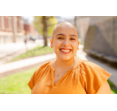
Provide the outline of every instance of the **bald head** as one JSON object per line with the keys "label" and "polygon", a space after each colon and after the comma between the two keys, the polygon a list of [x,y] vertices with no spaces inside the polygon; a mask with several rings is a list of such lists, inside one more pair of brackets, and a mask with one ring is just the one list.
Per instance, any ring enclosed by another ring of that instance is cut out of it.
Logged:
{"label": "bald head", "polygon": [[78,37],[78,32],[74,25],[70,24],[72,23],[66,22],[61,22],[63,23],[59,23],[59,24],[55,26],[52,36],[53,39],[57,31],[61,29],[64,30],[69,30],[67,31],[71,30],[75,30],[74,31],[77,35]]}

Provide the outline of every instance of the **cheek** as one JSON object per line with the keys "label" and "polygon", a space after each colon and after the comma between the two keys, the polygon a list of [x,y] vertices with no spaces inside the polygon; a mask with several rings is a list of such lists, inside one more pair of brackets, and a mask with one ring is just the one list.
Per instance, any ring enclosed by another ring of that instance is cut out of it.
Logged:
{"label": "cheek", "polygon": [[62,41],[56,40],[53,45],[55,48],[60,47],[62,43]]}
{"label": "cheek", "polygon": [[58,41],[54,42],[53,47],[53,48],[55,52],[59,49],[60,45],[60,43],[61,42]]}
{"label": "cheek", "polygon": [[75,49],[79,46],[78,45],[76,42],[72,42],[71,44]]}

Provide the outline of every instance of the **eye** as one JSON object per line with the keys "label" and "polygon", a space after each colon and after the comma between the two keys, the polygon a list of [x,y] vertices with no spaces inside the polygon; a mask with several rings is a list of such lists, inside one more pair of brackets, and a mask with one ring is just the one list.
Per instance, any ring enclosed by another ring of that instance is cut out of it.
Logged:
{"label": "eye", "polygon": [[75,40],[75,38],[70,38],[70,40]]}
{"label": "eye", "polygon": [[58,39],[63,39],[63,37],[58,37]]}

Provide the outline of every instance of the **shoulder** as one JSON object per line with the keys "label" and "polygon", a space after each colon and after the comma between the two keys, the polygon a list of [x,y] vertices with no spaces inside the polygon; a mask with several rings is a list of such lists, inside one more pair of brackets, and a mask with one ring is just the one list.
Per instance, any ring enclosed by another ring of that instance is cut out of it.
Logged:
{"label": "shoulder", "polygon": [[42,70],[47,68],[50,67],[50,63],[52,62],[47,62],[45,63],[38,68]]}
{"label": "shoulder", "polygon": [[81,74],[82,76],[83,74],[85,81],[87,94],[88,93],[92,94],[90,93],[96,93],[99,89],[108,79],[111,75],[112,74],[110,74],[105,70],[99,66],[91,62],[84,60],[82,60],[80,64]]}
{"label": "shoulder", "polygon": [[88,68],[101,68],[101,67],[94,63],[86,60],[81,60],[81,64],[82,68],[85,68],[83,69]]}
{"label": "shoulder", "polygon": [[40,73],[49,69],[50,69],[50,63],[52,62],[49,62],[45,63],[39,67],[38,68],[35,72],[35,76],[36,75]]}
{"label": "shoulder", "polygon": [[82,60],[80,66],[82,71],[83,70],[87,76],[110,76],[110,75],[106,70],[94,63],[90,62],[86,60]]}
{"label": "shoulder", "polygon": [[[44,74],[48,74],[50,71],[50,62],[46,62],[48,63],[45,63],[42,65],[35,71],[30,80],[28,83],[29,87],[32,89],[36,83],[39,78],[42,78],[40,77]],[[45,72],[47,73],[44,73]]]}
{"label": "shoulder", "polygon": [[93,74],[101,72],[105,72],[106,70],[103,69],[103,68],[96,64],[92,62],[85,60],[81,60],[80,66],[81,68],[81,70],[85,71],[86,74],[90,74],[93,73]]}

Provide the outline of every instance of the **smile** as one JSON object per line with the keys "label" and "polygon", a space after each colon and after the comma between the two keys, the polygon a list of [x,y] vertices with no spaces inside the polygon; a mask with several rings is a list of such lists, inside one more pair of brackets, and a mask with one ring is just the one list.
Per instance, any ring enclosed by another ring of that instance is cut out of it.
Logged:
{"label": "smile", "polygon": [[67,54],[71,52],[71,49],[60,49],[61,52],[65,54]]}

